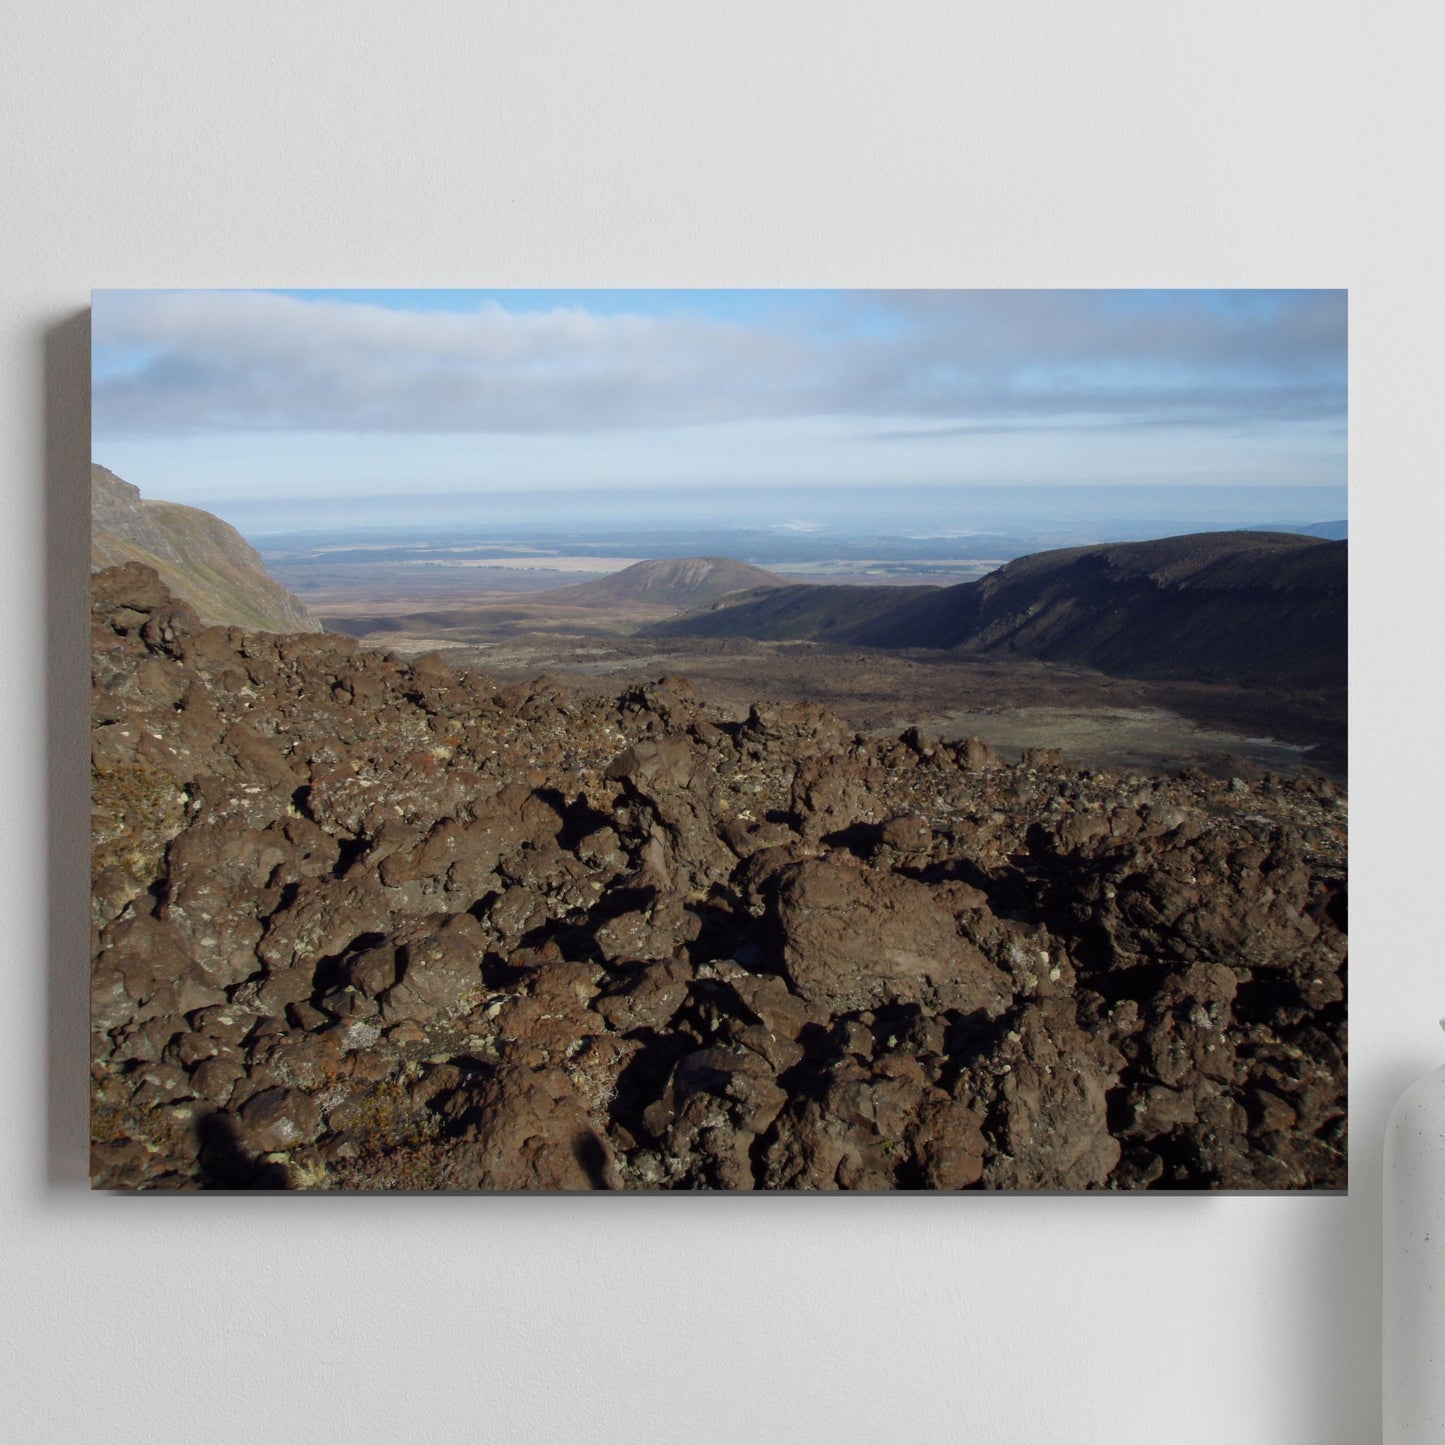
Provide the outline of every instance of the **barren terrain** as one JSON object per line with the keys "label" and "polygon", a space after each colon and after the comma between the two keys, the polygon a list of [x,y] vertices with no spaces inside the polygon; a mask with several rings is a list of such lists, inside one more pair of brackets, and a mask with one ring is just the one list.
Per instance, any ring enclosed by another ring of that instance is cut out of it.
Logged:
{"label": "barren terrain", "polygon": [[561,630],[555,632],[521,631],[497,641],[467,645],[449,628],[371,632],[364,641],[407,656],[435,650],[455,665],[476,667],[511,683],[554,672],[599,695],[667,672],[688,676],[708,703],[733,716],[743,716],[757,696],[822,703],[861,732],[891,732],[920,724],[946,740],[977,735],[1010,757],[1029,747],[1059,747],[1080,766],[1168,770],[1190,765],[1250,777],[1267,768],[1291,776],[1313,771],[1340,779],[1345,773],[1345,734],[1316,698],[1254,689],[1115,678],[1093,670],[1023,659],[1011,661],[964,659],[928,650],[909,654],[817,644],[721,639],[586,635]]}
{"label": "barren terrain", "polygon": [[[103,1188],[478,1189],[1338,1189],[1345,1186],[1345,799],[1329,780],[1083,770],[1049,747],[1010,761],[978,739],[946,744],[917,727],[870,738],[814,702],[772,702],[758,685],[741,720],[672,676],[624,689],[617,676],[515,683],[427,656],[403,660],[327,634],[280,636],[206,626],[144,566],[98,572],[93,585],[92,1181]],[[888,715],[890,678],[862,659],[834,686]],[[846,659],[778,648],[779,669],[820,690]],[[952,675],[902,658],[917,683]],[[628,665],[658,671],[639,643]]]}
{"label": "barren terrain", "polygon": [[[971,655],[941,647],[901,649],[735,636],[662,635],[697,601],[652,587],[629,590],[621,556],[510,557],[489,572],[486,587],[464,583],[492,567],[479,561],[369,564],[364,550],[281,562],[281,575],[310,589],[307,594],[328,627],[403,656],[440,651],[450,660],[514,682],[556,672],[598,692],[639,683],[663,671],[688,675],[708,704],[740,718],[758,696],[821,703],[862,732],[888,732],[919,724],[948,739],[979,735],[1010,756],[1030,747],[1059,747],[1081,766],[1172,770],[1195,765],[1227,776],[1316,772],[1342,780],[1347,766],[1344,688],[1115,676],[1092,667],[1009,654]],[[987,574],[993,562],[960,555],[951,559],[865,560],[783,564],[782,573],[832,582],[861,577],[888,584],[843,598],[851,608],[874,596],[883,607],[901,586],[922,605],[946,596],[942,584]],[[558,585],[589,566],[606,567],[609,581],[588,587]],[[410,590],[421,573],[446,583],[430,593]],[[537,590],[542,574],[527,569],[557,564],[549,586]],[[632,564],[634,573],[678,563]],[[729,617],[726,604],[705,617]]]}

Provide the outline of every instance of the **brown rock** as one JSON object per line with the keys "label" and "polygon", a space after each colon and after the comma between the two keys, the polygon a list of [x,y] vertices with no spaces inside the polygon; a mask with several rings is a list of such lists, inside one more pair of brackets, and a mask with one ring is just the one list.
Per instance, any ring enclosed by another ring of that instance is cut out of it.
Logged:
{"label": "brown rock", "polygon": [[314,1139],[320,1127],[320,1115],[315,1103],[308,1095],[298,1090],[274,1087],[253,1096],[242,1106],[239,1116],[247,1143],[260,1152],[285,1151]]}
{"label": "brown rock", "polygon": [[426,1021],[438,1014],[457,1010],[478,995],[481,987],[481,965],[485,944],[481,927],[471,915],[464,913],[446,918],[432,929],[404,942],[406,964],[399,982],[388,991],[383,1002],[383,1014],[389,1021],[404,1018]]}
{"label": "brown rock", "polygon": [[1010,1070],[1002,1076],[997,1107],[1001,1118],[1001,1153],[986,1166],[984,1178],[990,1188],[1049,1190],[1076,1190],[1101,1185],[1121,1158],[1121,1147],[1108,1128],[1107,1096],[1125,1062],[1116,1051],[1085,1033],[1071,1018],[1063,1001],[1048,1001],[1023,1016],[1003,1056]]}
{"label": "brown rock", "polygon": [[608,1141],[561,1072],[552,1068],[535,1072],[524,1066],[503,1068],[494,1077],[464,1096],[471,1122],[456,1147],[467,1187],[506,1190],[575,1190],[619,1188],[615,1161]]}
{"label": "brown rock", "polygon": [[888,1004],[919,1003],[996,1016],[1009,1004],[1008,980],[975,946],[960,937],[951,914],[937,904],[927,886],[900,875],[816,860],[792,866],[782,881],[777,900],[778,921],[783,934],[783,957],[794,988],[805,998],[837,1012]]}

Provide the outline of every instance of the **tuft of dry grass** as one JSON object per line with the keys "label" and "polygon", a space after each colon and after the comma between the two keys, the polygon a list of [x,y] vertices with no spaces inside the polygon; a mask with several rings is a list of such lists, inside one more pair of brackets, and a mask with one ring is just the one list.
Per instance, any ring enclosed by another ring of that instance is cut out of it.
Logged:
{"label": "tuft of dry grass", "polygon": [[92,870],[97,875],[110,866],[120,866],[139,878],[157,877],[167,844],[182,830],[185,822],[185,797],[166,773],[136,762],[108,767],[92,766]]}

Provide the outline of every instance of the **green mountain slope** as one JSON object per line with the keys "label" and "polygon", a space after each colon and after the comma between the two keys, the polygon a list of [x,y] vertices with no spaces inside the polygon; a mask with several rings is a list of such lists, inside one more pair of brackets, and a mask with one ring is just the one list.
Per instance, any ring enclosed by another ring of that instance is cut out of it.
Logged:
{"label": "green mountain slope", "polygon": [[259,555],[230,524],[198,508],[143,498],[137,488],[100,465],[92,465],[92,571],[136,561],[155,568],[171,591],[191,603],[204,622],[278,633],[319,632],[322,626],[300,600],[267,574]]}

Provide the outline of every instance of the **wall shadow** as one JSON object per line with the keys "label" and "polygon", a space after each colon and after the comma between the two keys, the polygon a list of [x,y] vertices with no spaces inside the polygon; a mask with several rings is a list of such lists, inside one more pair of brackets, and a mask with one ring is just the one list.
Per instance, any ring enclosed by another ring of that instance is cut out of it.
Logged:
{"label": "wall shadow", "polygon": [[43,334],[44,416],[44,608],[47,829],[46,833],[47,910],[46,915],[47,1042],[46,1055],[46,1185],[51,1188],[88,1188],[89,971],[88,600],[90,516],[90,313],[88,309],[50,326]]}
{"label": "wall shadow", "polygon": [[1279,1364],[1294,1373],[1302,1440],[1314,1445],[1372,1445],[1382,1439],[1383,1157],[1385,1127],[1393,1103],[1419,1073],[1399,1063],[1375,1070],[1351,1099],[1350,1191],[1347,1198],[1304,1201],[1297,1229],[1287,1245],[1298,1284],[1294,1303],[1301,1337]]}

